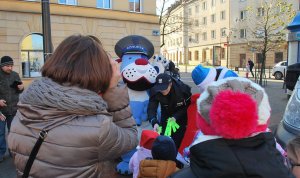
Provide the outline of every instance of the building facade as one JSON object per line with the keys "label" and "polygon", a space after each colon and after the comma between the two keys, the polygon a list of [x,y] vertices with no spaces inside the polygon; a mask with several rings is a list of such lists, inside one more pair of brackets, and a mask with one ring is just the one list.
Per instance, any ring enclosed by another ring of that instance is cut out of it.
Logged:
{"label": "building facade", "polygon": [[[249,24],[246,20],[248,7],[252,7],[257,14],[257,18],[264,15],[264,10],[261,8],[259,0],[191,0],[185,1],[179,0],[169,8],[170,15],[169,19],[172,24],[182,24],[183,28],[180,30],[171,33],[165,36],[165,46],[163,46],[161,50],[166,57],[176,63],[183,64],[197,65],[198,64],[218,66],[239,67],[245,67],[246,61],[250,58],[256,63],[258,62],[261,55],[258,50],[249,46],[247,31],[249,34]],[[287,59],[287,45],[282,45],[281,47],[275,50],[272,50],[267,53],[266,67],[271,66],[280,61]],[[288,2],[293,4],[293,9],[297,10],[300,3],[294,0],[288,0]],[[174,27],[169,27],[169,31],[171,29]]]}
{"label": "building facade", "polygon": [[[52,42],[55,49],[62,40],[68,36],[75,34],[92,35],[99,38],[106,50],[110,53],[113,58],[117,58],[114,49],[116,42],[123,37],[130,35],[141,35],[147,38],[153,43],[156,53],[159,53],[160,39],[154,32],[159,31],[158,17],[156,14],[156,2],[153,0],[50,0],[51,26]],[[26,1],[14,0],[0,0],[0,56],[9,55],[14,59],[15,65],[14,70],[18,72],[25,82],[30,82],[33,78],[41,76],[40,69],[44,65],[43,50],[42,21],[41,12],[41,4],[40,0],[30,0]]]}

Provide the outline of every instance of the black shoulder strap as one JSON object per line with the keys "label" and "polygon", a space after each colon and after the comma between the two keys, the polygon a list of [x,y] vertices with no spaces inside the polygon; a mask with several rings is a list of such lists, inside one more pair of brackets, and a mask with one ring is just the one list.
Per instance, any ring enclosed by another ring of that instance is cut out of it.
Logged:
{"label": "black shoulder strap", "polygon": [[25,169],[24,169],[22,178],[28,178],[31,168],[38,152],[40,148],[40,147],[44,140],[47,136],[48,132],[46,130],[42,130],[39,134],[39,137],[31,152],[28,160],[26,164]]}

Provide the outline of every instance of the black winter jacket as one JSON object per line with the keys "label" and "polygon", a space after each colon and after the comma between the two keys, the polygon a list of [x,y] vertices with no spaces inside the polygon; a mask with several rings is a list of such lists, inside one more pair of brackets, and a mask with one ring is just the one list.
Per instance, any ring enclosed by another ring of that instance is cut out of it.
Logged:
{"label": "black winter jacket", "polygon": [[168,95],[166,97],[159,92],[156,93],[154,90],[150,89],[150,96],[148,108],[147,112],[149,121],[154,118],[156,118],[158,105],[161,104],[161,117],[160,121],[156,120],[151,124],[158,123],[162,126],[162,133],[164,133],[166,126],[168,117],[175,117],[176,121],[180,126],[179,130],[176,133],[173,138],[178,149],[182,138],[184,134],[187,121],[187,109],[190,104],[191,88],[187,85],[180,81],[176,79],[172,78],[172,87]]}
{"label": "black winter jacket", "polygon": [[18,81],[20,82],[21,80],[18,74],[19,73],[17,73],[13,71],[9,74],[8,74],[4,72],[0,69],[0,99],[4,99],[6,102],[7,106],[5,107],[0,107],[0,111],[5,115],[15,115],[15,114],[17,110],[17,104],[19,100],[19,95],[23,90],[21,91],[11,86],[14,82],[14,81]]}
{"label": "black winter jacket", "polygon": [[172,178],[249,178],[292,178],[294,177],[288,170],[284,164],[283,158],[280,153],[276,148],[275,144],[275,140],[272,133],[262,133],[254,137],[238,140],[229,140],[221,138],[202,142],[191,147],[190,152],[191,167],[183,169],[170,176]]}

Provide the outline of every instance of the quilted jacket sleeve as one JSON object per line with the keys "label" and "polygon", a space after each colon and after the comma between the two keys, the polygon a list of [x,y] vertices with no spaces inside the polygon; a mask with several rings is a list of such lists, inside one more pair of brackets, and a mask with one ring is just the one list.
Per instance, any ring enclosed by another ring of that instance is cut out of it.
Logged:
{"label": "quilted jacket sleeve", "polygon": [[108,106],[108,110],[112,115],[112,123],[106,120],[104,125],[108,126],[104,128],[106,131],[102,130],[101,133],[107,133],[107,135],[104,135],[100,142],[100,148],[105,149],[100,151],[101,153],[106,150],[107,154],[100,157],[111,159],[118,157],[128,151],[136,147],[138,143],[137,129],[135,121],[132,116],[129,105],[129,98],[128,94],[127,87],[117,87],[112,89],[111,89],[105,93],[102,97],[107,102]]}

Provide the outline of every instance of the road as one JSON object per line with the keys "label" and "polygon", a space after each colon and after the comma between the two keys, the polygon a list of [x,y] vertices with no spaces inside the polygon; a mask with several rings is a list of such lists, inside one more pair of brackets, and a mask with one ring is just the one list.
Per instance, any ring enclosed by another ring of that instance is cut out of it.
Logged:
{"label": "road", "polygon": [[[268,79],[267,85],[265,87],[265,91],[267,92],[272,110],[270,121],[270,127],[272,128],[276,126],[280,121],[282,117],[288,100],[284,89],[282,89],[283,83],[283,81],[280,81],[272,79]],[[1,163],[0,164],[0,178],[12,178],[16,177],[14,166],[11,158],[9,158],[7,153],[6,159]],[[198,92],[198,88],[197,87],[193,82],[191,78],[191,73],[190,73],[193,68],[193,67],[188,66],[187,71],[188,72],[181,72],[181,75],[182,81],[186,83],[192,87],[192,93],[196,93]],[[148,123],[143,123],[143,125],[139,128],[140,132],[143,129],[149,129],[150,127]],[[239,73],[240,76],[245,76],[245,72],[241,71]],[[179,71],[185,71],[185,68],[181,66]],[[129,176],[119,176],[120,178],[124,178]]]}

